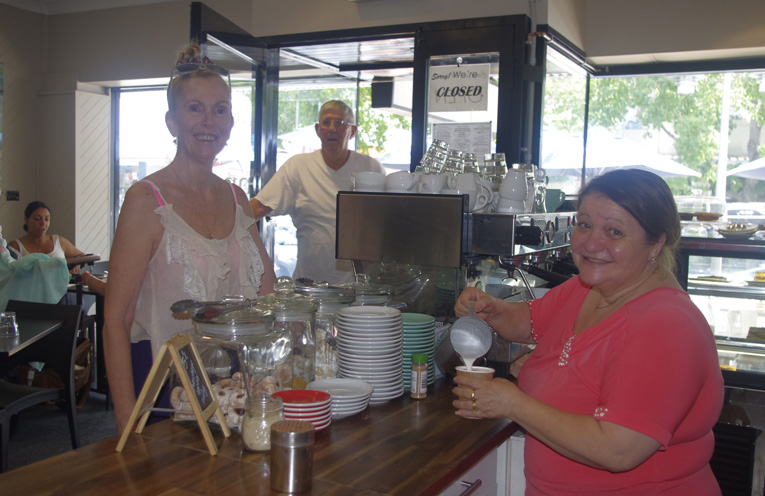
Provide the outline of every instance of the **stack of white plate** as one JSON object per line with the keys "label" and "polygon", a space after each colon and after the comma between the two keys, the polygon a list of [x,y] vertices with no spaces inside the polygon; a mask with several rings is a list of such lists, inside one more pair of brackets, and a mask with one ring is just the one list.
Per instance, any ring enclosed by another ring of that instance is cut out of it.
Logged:
{"label": "stack of white plate", "polygon": [[404,366],[403,370],[404,384],[406,389],[410,389],[411,369],[411,358],[412,354],[421,353],[425,354],[429,357],[427,363],[428,369],[428,385],[432,385],[435,380],[435,363],[434,359],[435,347],[435,317],[426,314],[414,313],[402,313],[404,339],[403,346],[403,358]]}
{"label": "stack of white plate", "polygon": [[369,401],[370,405],[381,404],[402,395],[404,391],[403,370],[403,330],[401,312],[396,308],[373,306],[353,306],[344,308],[337,312],[335,319],[337,336],[338,374],[340,378],[358,379],[371,384],[374,389]]}
{"label": "stack of white plate", "polygon": [[339,419],[360,413],[367,408],[371,396],[373,392],[373,387],[368,383],[360,380],[352,379],[331,378],[327,379],[314,381],[306,385],[309,389],[326,392],[330,394],[332,398],[332,419]]}
{"label": "stack of white plate", "polygon": [[332,408],[331,395],[325,391],[307,390],[286,390],[273,393],[273,396],[280,397],[283,402],[283,416],[285,420],[294,420],[309,421],[313,423],[316,433],[329,426],[331,422]]}

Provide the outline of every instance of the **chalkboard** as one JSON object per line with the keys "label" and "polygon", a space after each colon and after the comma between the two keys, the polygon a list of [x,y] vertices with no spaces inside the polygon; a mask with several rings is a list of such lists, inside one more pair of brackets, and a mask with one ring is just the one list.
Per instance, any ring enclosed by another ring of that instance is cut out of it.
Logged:
{"label": "chalkboard", "polygon": [[178,334],[162,345],[146,380],[127,425],[117,446],[117,451],[121,452],[136,423],[135,433],[141,433],[152,411],[165,411],[164,409],[154,408],[161,389],[170,376],[170,372],[174,369],[179,377],[191,405],[195,417],[211,454],[216,455],[218,450],[207,422],[210,417],[215,414],[225,437],[230,437],[230,432],[226,420],[212,392],[212,386],[203,366],[199,353],[191,338],[184,334]]}
{"label": "chalkboard", "polygon": [[180,358],[184,369],[188,376],[195,396],[202,410],[206,410],[211,404],[213,400],[213,396],[204,379],[205,375],[204,369],[200,365],[193,352],[191,341],[187,346],[177,349]]}

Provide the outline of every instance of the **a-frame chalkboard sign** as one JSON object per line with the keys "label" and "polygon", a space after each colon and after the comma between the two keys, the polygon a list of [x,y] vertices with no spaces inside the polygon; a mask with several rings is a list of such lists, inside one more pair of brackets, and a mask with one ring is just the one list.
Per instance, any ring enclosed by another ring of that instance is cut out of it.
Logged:
{"label": "a-frame chalkboard sign", "polygon": [[211,455],[217,455],[218,449],[206,420],[214,414],[217,416],[221,429],[225,437],[230,437],[230,431],[224,416],[212,392],[212,387],[203,365],[197,349],[190,337],[184,334],[178,334],[162,345],[150,371],[143,388],[116,449],[121,452],[137,421],[136,433],[141,433],[152,411],[164,411],[164,409],[154,408],[161,388],[169,378],[172,368],[176,370],[191,405],[193,412]]}

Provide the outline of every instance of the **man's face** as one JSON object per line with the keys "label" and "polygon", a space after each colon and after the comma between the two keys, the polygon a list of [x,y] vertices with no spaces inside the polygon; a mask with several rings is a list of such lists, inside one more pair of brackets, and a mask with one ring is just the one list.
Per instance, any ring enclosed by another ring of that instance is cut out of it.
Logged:
{"label": "man's face", "polygon": [[321,117],[320,122],[315,125],[316,132],[322,143],[322,149],[326,151],[335,152],[339,152],[347,150],[350,139],[354,137],[357,131],[357,126],[348,122],[350,120],[348,116],[341,112],[333,110],[328,110],[323,113]]}

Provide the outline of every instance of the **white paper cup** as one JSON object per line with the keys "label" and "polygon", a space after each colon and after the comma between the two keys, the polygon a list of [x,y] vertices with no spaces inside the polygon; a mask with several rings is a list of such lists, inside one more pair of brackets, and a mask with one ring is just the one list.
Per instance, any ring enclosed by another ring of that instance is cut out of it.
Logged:
{"label": "white paper cup", "polygon": [[478,378],[484,380],[492,380],[494,376],[495,370],[492,368],[480,366],[473,366],[469,372],[464,364],[456,367],[457,376]]}

